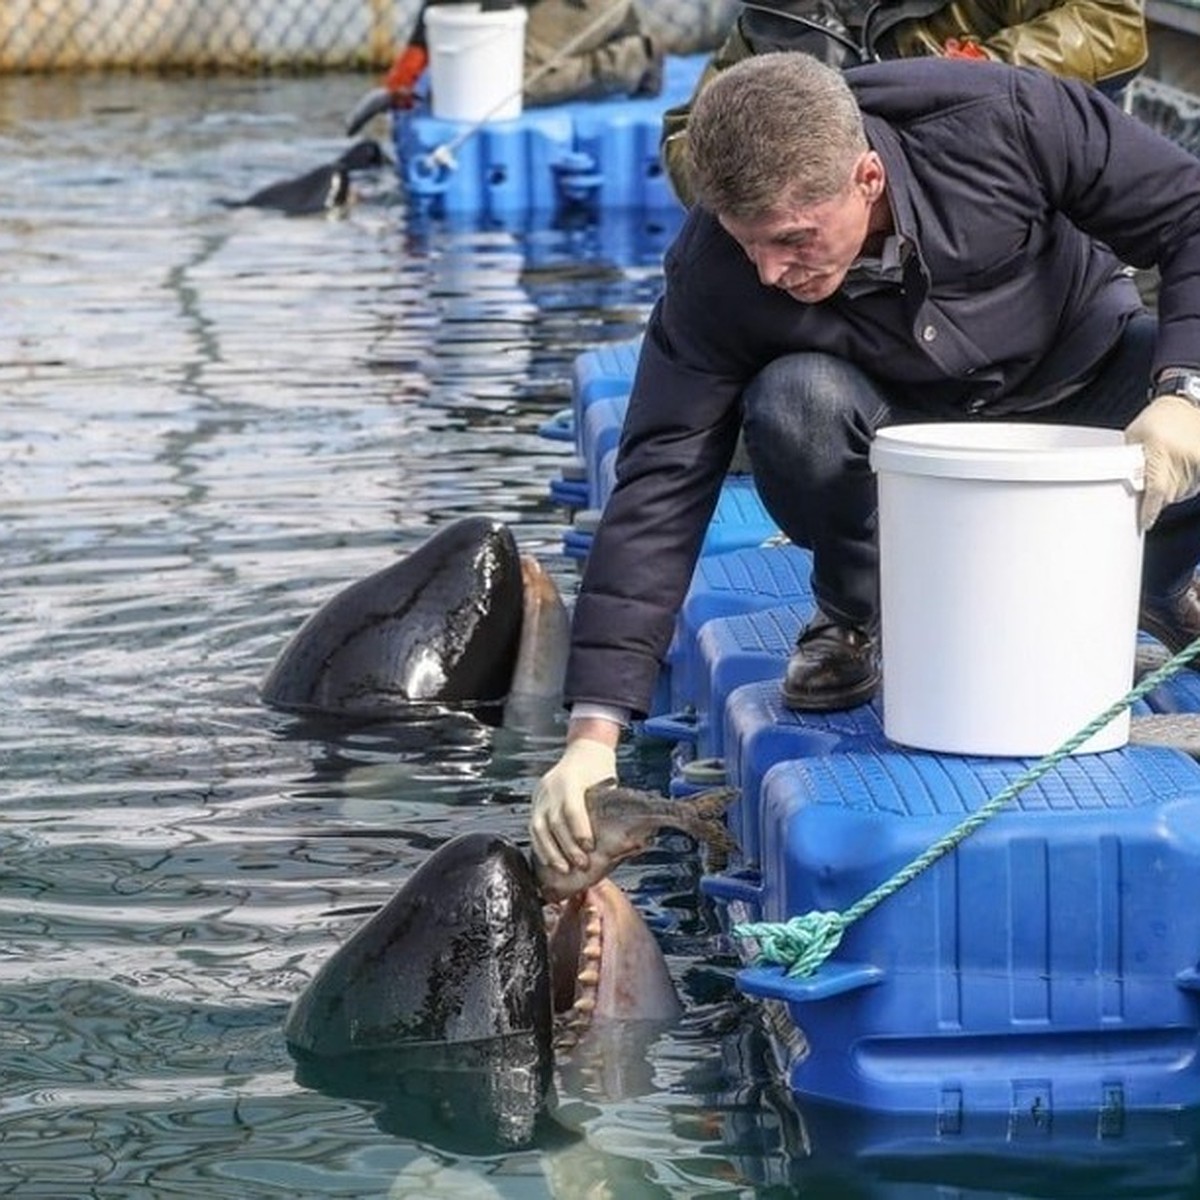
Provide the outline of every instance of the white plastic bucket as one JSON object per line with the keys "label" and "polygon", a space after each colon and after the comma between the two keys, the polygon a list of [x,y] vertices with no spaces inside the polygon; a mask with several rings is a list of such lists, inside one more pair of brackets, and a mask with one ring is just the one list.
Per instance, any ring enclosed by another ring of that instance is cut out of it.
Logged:
{"label": "white plastic bucket", "polygon": [[524,38],[527,10],[520,3],[509,9],[484,12],[477,3],[431,5],[425,8],[424,19],[429,59],[432,116],[457,121],[511,120],[521,115],[522,109]]}
{"label": "white plastic bucket", "polygon": [[[1137,526],[1137,503],[1143,475],[1142,449],[1125,445],[1120,431],[1058,425],[966,422],[901,426],[880,430],[869,453],[878,484],[884,730],[889,739],[908,746],[950,753],[1037,756],[1053,750],[1132,687],[1143,540]],[[1129,740],[1127,710],[1079,747],[1081,753],[1118,748]]]}

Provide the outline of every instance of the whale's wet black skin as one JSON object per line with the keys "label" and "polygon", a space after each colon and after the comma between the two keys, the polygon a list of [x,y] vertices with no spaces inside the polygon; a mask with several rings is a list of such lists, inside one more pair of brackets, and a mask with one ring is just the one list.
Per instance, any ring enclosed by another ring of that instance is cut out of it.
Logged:
{"label": "whale's wet black skin", "polygon": [[510,687],[521,635],[523,595],[520,555],[512,532],[500,522],[478,516],[454,521],[401,560],[337,593],[307,620],[277,658],[261,687],[262,700],[275,707],[298,713],[371,718],[402,713],[415,702],[501,704]]}

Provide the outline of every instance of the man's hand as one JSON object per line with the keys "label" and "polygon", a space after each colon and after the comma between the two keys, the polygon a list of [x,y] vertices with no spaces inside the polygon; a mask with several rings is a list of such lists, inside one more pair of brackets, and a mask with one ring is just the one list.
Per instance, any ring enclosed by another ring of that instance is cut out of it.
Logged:
{"label": "man's hand", "polygon": [[571,865],[581,869],[586,868],[594,841],[584,793],[594,784],[616,778],[616,747],[591,737],[579,736],[570,741],[558,763],[541,778],[533,794],[530,831],[534,853],[541,862],[555,870],[565,873]]}
{"label": "man's hand", "polygon": [[947,38],[943,47],[943,56],[949,58],[989,61],[990,57],[977,42],[969,40],[953,38]]}
{"label": "man's hand", "polygon": [[1139,511],[1139,525],[1144,530],[1151,528],[1165,506],[1190,498],[1200,492],[1200,409],[1181,396],[1163,395],[1153,400],[1125,430],[1125,442],[1143,444],[1145,459],[1145,483]]}

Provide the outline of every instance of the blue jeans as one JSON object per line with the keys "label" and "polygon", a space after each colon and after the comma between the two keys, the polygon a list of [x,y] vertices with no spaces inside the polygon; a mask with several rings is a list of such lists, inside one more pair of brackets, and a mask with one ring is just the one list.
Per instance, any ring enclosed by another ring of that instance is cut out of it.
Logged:
{"label": "blue jeans", "polygon": [[[791,541],[813,550],[813,588],[821,609],[838,622],[874,630],[878,624],[877,490],[867,454],[875,430],[883,426],[928,421],[999,419],[1124,428],[1145,405],[1158,324],[1149,313],[1133,317],[1091,383],[1075,395],[1049,407],[997,417],[971,417],[959,409],[916,409],[894,403],[880,383],[851,362],[821,353],[798,353],[779,358],[761,371],[743,393],[744,437],[755,480],[767,510]],[[1173,595],[1187,586],[1200,555],[1200,501],[1200,497],[1167,508],[1146,538],[1142,592],[1147,599]],[[1086,593],[1087,580],[1080,580],[1081,593]]]}

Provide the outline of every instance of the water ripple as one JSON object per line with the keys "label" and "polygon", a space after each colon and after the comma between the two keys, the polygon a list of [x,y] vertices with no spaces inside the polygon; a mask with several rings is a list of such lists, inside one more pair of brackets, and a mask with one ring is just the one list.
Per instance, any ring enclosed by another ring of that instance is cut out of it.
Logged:
{"label": "water ripple", "polygon": [[[0,729],[0,1195],[27,1198],[369,1197],[751,1197],[760,1184],[809,1187],[803,1125],[767,1092],[762,1041],[736,999],[718,922],[697,895],[699,860],[687,839],[669,839],[621,877],[662,941],[689,1012],[682,1025],[624,1062],[619,1052],[560,1078],[558,1145],[476,1163],[413,1142],[366,1104],[328,1097],[296,1084],[281,1033],[286,1008],[329,954],[437,846],[468,827],[523,840],[532,784],[553,758],[559,738],[497,728],[470,712],[427,712],[363,729],[333,728],[264,710],[256,690],[274,658],[306,617],[345,585],[388,564],[453,518],[483,512],[505,520],[571,592],[576,576],[560,545],[565,517],[546,495],[571,448],[539,437],[539,425],[569,403],[573,359],[585,347],[638,334],[659,287],[661,252],[678,220],[632,215],[593,226],[472,229],[407,214],[390,171],[361,181],[362,200],[341,217],[294,219],[218,205],[340,154],[342,117],[361,93],[364,78],[190,79],[0,77],[0,250],[7,270],[0,338],[0,609],[4,717]],[[641,749],[622,766],[631,782],[662,780],[666,758]]]}

